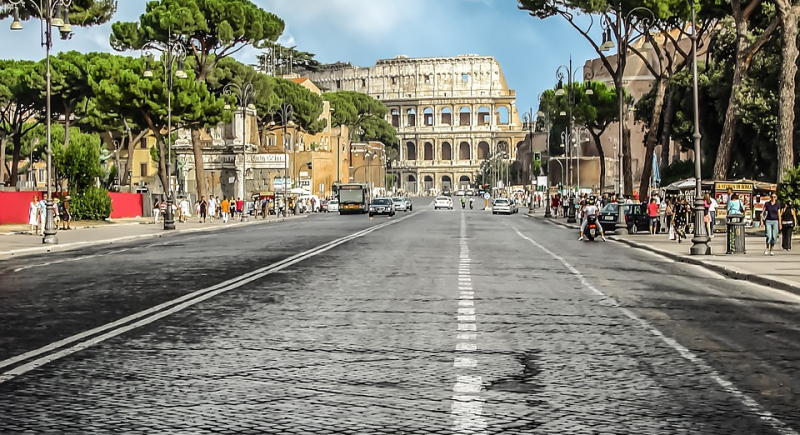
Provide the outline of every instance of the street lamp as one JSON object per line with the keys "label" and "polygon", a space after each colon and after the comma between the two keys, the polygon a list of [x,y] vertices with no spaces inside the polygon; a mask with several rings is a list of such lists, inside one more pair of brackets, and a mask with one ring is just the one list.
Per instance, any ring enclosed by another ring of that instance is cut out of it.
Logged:
{"label": "street lamp", "polygon": [[[534,162],[533,142],[534,124],[534,117],[532,108],[527,112],[523,114],[523,128],[527,127],[529,135],[530,164],[529,166],[530,172],[530,185],[534,186],[533,162]],[[533,212],[534,208],[533,199],[532,201],[533,194],[531,194],[531,199],[529,202],[529,213]],[[540,96],[541,99],[541,93]]]}
{"label": "street lamp", "polygon": [[57,244],[58,240],[56,236],[57,231],[54,222],[54,216],[51,179],[53,179],[51,136],[51,77],[50,52],[53,46],[52,33],[52,27],[58,28],[62,39],[68,39],[73,35],[68,15],[72,0],[9,0],[10,5],[14,6],[14,19],[10,27],[12,31],[22,30],[23,26],[19,18],[19,6],[27,3],[31,4],[38,14],[40,20],[44,25],[44,36],[41,44],[46,48],[46,125],[47,147],[46,151],[47,157],[46,204],[46,216],[43,240],[43,244]]}
{"label": "street lamp", "polygon": [[[284,200],[283,214],[285,218],[287,216],[288,202],[287,184],[288,164],[287,141],[286,137],[287,133],[287,127],[293,127],[296,125],[292,119],[293,118],[294,110],[292,105],[284,103],[273,115],[278,115],[283,132],[283,136],[284,160],[285,164],[283,181],[284,193],[283,202]],[[269,123],[269,127],[273,127],[277,125],[274,120]]]}
{"label": "street lamp", "polygon": [[[176,230],[173,210],[174,196],[172,185],[172,154],[171,150],[172,140],[172,115],[171,98],[174,85],[173,75],[181,80],[189,77],[184,70],[184,61],[186,57],[185,47],[177,40],[172,39],[171,27],[168,32],[168,37],[166,42],[155,41],[145,44],[142,50],[153,50],[158,51],[166,55],[166,62],[163,62],[167,88],[167,149],[166,163],[167,169],[167,186],[163,186],[168,190],[163,230]],[[153,73],[150,67],[150,58],[146,57],[146,68],[142,75],[146,78],[153,78]],[[196,162],[197,165],[203,162]]]}
{"label": "street lamp", "polygon": [[695,165],[695,176],[696,180],[694,206],[695,211],[694,234],[692,241],[693,244],[690,250],[690,255],[711,255],[711,249],[708,244],[709,240],[709,235],[705,233],[705,226],[703,221],[704,211],[704,202],[702,198],[701,159],[701,151],[700,144],[702,136],[699,129],[699,103],[698,80],[697,57],[697,41],[696,14],[694,1],[690,0],[691,5],[692,23],[692,35],[691,33],[693,63],[692,62],[693,85],[694,121],[694,132],[693,137],[694,143]]}
{"label": "street lamp", "polygon": [[[242,110],[243,135],[242,144],[243,157],[242,176],[239,191],[239,195],[247,204],[246,176],[247,164],[246,158],[247,154],[247,109],[255,110],[253,103],[255,95],[254,88],[252,83],[246,83],[241,86],[234,83],[228,83],[223,88],[223,94],[227,96],[234,96]],[[243,212],[241,218],[242,222],[247,220],[247,213]],[[225,110],[231,110],[231,105],[226,103],[224,107]],[[235,123],[235,119],[232,121]]]}
{"label": "street lamp", "polygon": [[[619,76],[616,83],[617,89],[619,117],[619,141],[620,145],[617,156],[619,164],[619,169],[617,175],[617,184],[616,188],[618,197],[623,194],[623,183],[622,168],[624,136],[625,102],[623,83],[624,69],[624,62],[622,50],[624,46],[627,55],[628,41],[623,41],[623,35],[627,36],[631,27],[635,29],[641,23],[641,33],[643,34],[649,31],[655,21],[655,15],[652,10],[645,7],[638,7],[631,9],[623,18],[622,13],[622,1],[620,0],[615,10],[617,18],[615,25],[606,20],[606,15],[602,16],[600,22],[603,32],[603,40],[599,51],[606,52],[617,46],[617,65],[616,74]],[[644,18],[632,23],[631,18],[635,12],[644,12],[650,15],[653,19]],[[617,44],[613,42],[611,31],[613,27]]]}

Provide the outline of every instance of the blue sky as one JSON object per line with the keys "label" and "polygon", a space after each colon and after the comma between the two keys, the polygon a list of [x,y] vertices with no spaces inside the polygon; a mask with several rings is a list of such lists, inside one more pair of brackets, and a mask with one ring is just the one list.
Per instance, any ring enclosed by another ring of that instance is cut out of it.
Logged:
{"label": "blue sky", "polygon": [[[522,112],[535,105],[539,92],[555,84],[557,66],[567,63],[571,54],[577,67],[586,59],[597,57],[588,42],[560,17],[539,20],[518,9],[516,0],[253,0],[256,4],[282,18],[286,23],[286,29],[279,41],[285,45],[296,45],[298,49],[316,54],[318,60],[324,63],[342,61],[365,67],[374,65],[376,60],[402,55],[413,57],[452,56],[462,54],[476,54],[494,56],[500,63],[510,87],[517,91],[517,107]],[[12,33],[8,28],[9,19],[0,28],[0,57],[37,60],[44,57],[44,49],[39,45],[38,24],[26,23],[25,31]],[[87,29],[77,28],[71,41],[56,40],[54,50],[113,51],[109,45],[110,24]],[[144,12],[146,0],[120,0],[118,11],[113,21],[134,21]],[[256,50],[244,49],[235,57],[246,63],[255,63]]]}

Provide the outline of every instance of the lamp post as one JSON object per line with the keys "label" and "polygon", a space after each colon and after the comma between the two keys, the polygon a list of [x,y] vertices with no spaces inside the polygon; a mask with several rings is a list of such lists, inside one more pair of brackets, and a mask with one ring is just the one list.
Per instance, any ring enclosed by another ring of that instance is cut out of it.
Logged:
{"label": "lamp post", "polygon": [[700,144],[702,136],[699,130],[699,102],[698,81],[697,58],[697,30],[695,24],[696,18],[696,14],[694,1],[688,0],[691,4],[692,24],[692,35],[691,33],[692,49],[693,98],[694,110],[694,132],[693,136],[695,160],[695,176],[696,180],[694,206],[695,214],[693,244],[690,250],[690,255],[711,255],[711,249],[708,244],[709,240],[709,235],[705,233],[705,226],[703,221],[704,211],[704,202],[702,198],[701,159],[701,151]]}
{"label": "lamp post", "polygon": [[[615,83],[618,98],[619,122],[619,137],[618,164],[616,193],[618,197],[624,193],[623,184],[622,168],[624,141],[625,104],[624,89],[624,66],[626,62],[623,56],[627,56],[627,48],[629,44],[626,38],[632,28],[634,29],[641,24],[640,33],[644,34],[649,31],[655,21],[655,13],[646,7],[635,7],[622,16],[622,1],[619,0],[615,9],[617,19],[614,25],[603,16],[600,21],[603,37],[600,51],[606,52],[617,46],[617,65]],[[635,12],[643,12],[648,14],[653,18],[642,18],[635,22],[631,20]],[[612,27],[615,33],[614,37],[618,40],[616,45],[613,41],[611,33]]]}
{"label": "lamp post", "polygon": [[[278,116],[283,133],[282,140],[283,138],[284,160],[285,165],[283,181],[284,195],[283,202],[284,200],[283,217],[287,217],[288,201],[287,176],[288,172],[288,150],[287,131],[287,127],[293,127],[296,125],[293,120],[294,110],[292,104],[283,103],[279,109],[273,114]],[[270,128],[277,125],[274,120],[269,123]]]}
{"label": "lamp post", "polygon": [[[247,142],[248,138],[247,133],[247,109],[255,110],[254,102],[255,92],[252,83],[245,83],[241,86],[234,83],[228,83],[223,88],[223,94],[227,96],[234,96],[239,106],[242,110],[243,135],[242,142],[242,154],[243,158],[242,177],[239,189],[239,196],[247,203],[246,175],[247,167]],[[241,220],[246,222],[247,218],[246,210],[241,215]],[[225,110],[231,110],[230,104],[226,103],[224,107]]]}
{"label": "lamp post", "polygon": [[[164,218],[164,230],[175,230],[175,225],[173,209],[174,199],[174,192],[172,186],[172,155],[171,151],[172,139],[172,109],[171,105],[174,82],[174,77],[181,79],[188,78],[183,66],[186,55],[185,47],[179,41],[173,40],[171,30],[168,31],[168,37],[166,42],[150,42],[143,47],[142,50],[155,50],[163,53],[166,57],[166,62],[163,63],[166,78],[167,92],[167,113],[168,117],[167,132],[167,154],[166,158],[167,176],[167,186],[163,186],[167,191],[167,197],[166,208]],[[153,78],[153,73],[150,67],[150,58],[147,58],[147,65],[142,77]],[[196,162],[196,164],[202,164],[202,162]]]}
{"label": "lamp post", "polygon": [[72,35],[68,12],[73,0],[9,0],[10,5],[14,6],[14,17],[11,27],[11,31],[22,30],[23,26],[19,18],[19,6],[27,3],[33,6],[38,14],[40,20],[44,26],[44,32],[42,43],[46,50],[46,126],[47,146],[46,150],[47,160],[46,201],[46,216],[43,240],[43,244],[57,244],[58,240],[56,236],[57,231],[54,222],[54,211],[52,193],[52,182],[53,178],[51,136],[51,69],[50,54],[53,44],[53,27],[58,28],[62,39],[69,39]]}
{"label": "lamp post", "polygon": [[[529,143],[530,157],[531,161],[529,166],[530,170],[530,185],[533,186],[534,182],[533,165],[534,159],[533,144],[534,122],[533,109],[532,111],[532,107],[527,113],[523,113],[523,128],[527,127],[529,135]],[[529,213],[533,213],[534,209],[534,203],[532,199],[532,193],[531,195],[531,199],[529,202]],[[541,93],[540,96],[541,99]]]}

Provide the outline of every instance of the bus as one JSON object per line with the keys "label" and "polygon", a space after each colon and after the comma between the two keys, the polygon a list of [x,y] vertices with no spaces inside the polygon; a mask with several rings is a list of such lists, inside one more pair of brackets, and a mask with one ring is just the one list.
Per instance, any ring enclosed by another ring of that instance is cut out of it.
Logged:
{"label": "bus", "polygon": [[339,203],[339,209],[340,215],[347,214],[363,214],[368,212],[370,197],[370,189],[368,185],[363,183],[344,183],[333,186],[337,191],[337,196]]}

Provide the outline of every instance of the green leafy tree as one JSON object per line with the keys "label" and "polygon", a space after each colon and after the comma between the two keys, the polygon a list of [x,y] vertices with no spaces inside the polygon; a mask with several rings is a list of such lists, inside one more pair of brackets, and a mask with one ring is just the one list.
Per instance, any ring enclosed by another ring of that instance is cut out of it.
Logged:
{"label": "green leafy tree", "polygon": [[265,44],[264,53],[257,56],[258,63],[260,70],[265,72],[273,76],[278,76],[294,72],[314,72],[319,70],[321,65],[318,61],[314,59],[315,54],[297,50],[295,46],[291,47],[285,47],[278,43],[274,42]]}
{"label": "green leafy tree", "polygon": [[[276,16],[265,11],[249,0],[157,0],[147,3],[145,12],[138,22],[117,22],[112,25],[111,46],[120,51],[141,49],[148,42],[167,42],[171,33],[194,59],[195,80],[202,83],[221,60],[236,53],[247,45],[258,47],[277,40],[284,29],[284,23]],[[196,180],[204,180],[203,153],[200,130],[194,129],[192,133]],[[207,196],[204,183],[198,183],[198,195]],[[198,126],[208,124],[198,120],[194,124]]]}
{"label": "green leafy tree", "polygon": [[[62,142],[53,144],[53,167],[60,176],[68,182],[70,192],[80,193],[84,192],[90,187],[94,186],[96,178],[102,177],[104,173],[101,163],[101,142],[98,136],[80,132],[76,127],[71,133],[72,138],[67,146]],[[58,126],[54,129],[60,130],[60,139],[65,139],[63,127]]]}
{"label": "green leafy tree", "polygon": [[[109,21],[117,9],[117,0],[73,0],[69,9],[69,21],[72,26],[90,26],[103,24]],[[35,6],[31,2],[25,1],[19,7],[20,19],[27,20],[31,18],[37,18],[39,14]],[[14,6],[9,4],[4,4],[0,6],[0,19],[4,19],[13,15],[14,11]]]}
{"label": "green leafy tree", "polygon": [[[40,107],[39,90],[31,79],[36,63],[28,61],[0,60],[0,154],[3,158],[0,179],[4,178],[4,173],[10,173],[9,185],[16,186],[19,173],[19,166],[23,149],[23,140],[27,133],[36,127],[38,121],[37,117]],[[6,161],[7,146],[10,141],[12,145],[11,167],[7,168]]]}
{"label": "green leafy tree", "polygon": [[779,201],[783,204],[791,204],[796,211],[800,209],[800,165],[787,171],[782,181],[778,185],[778,191]]}
{"label": "green leafy tree", "polygon": [[385,119],[388,110],[383,103],[363,93],[351,91],[338,91],[323,94],[323,98],[331,103],[331,107],[334,111],[332,117],[332,125],[336,127],[346,125],[350,132],[350,140],[357,140],[362,141],[377,140],[394,147],[397,145],[396,130]]}

